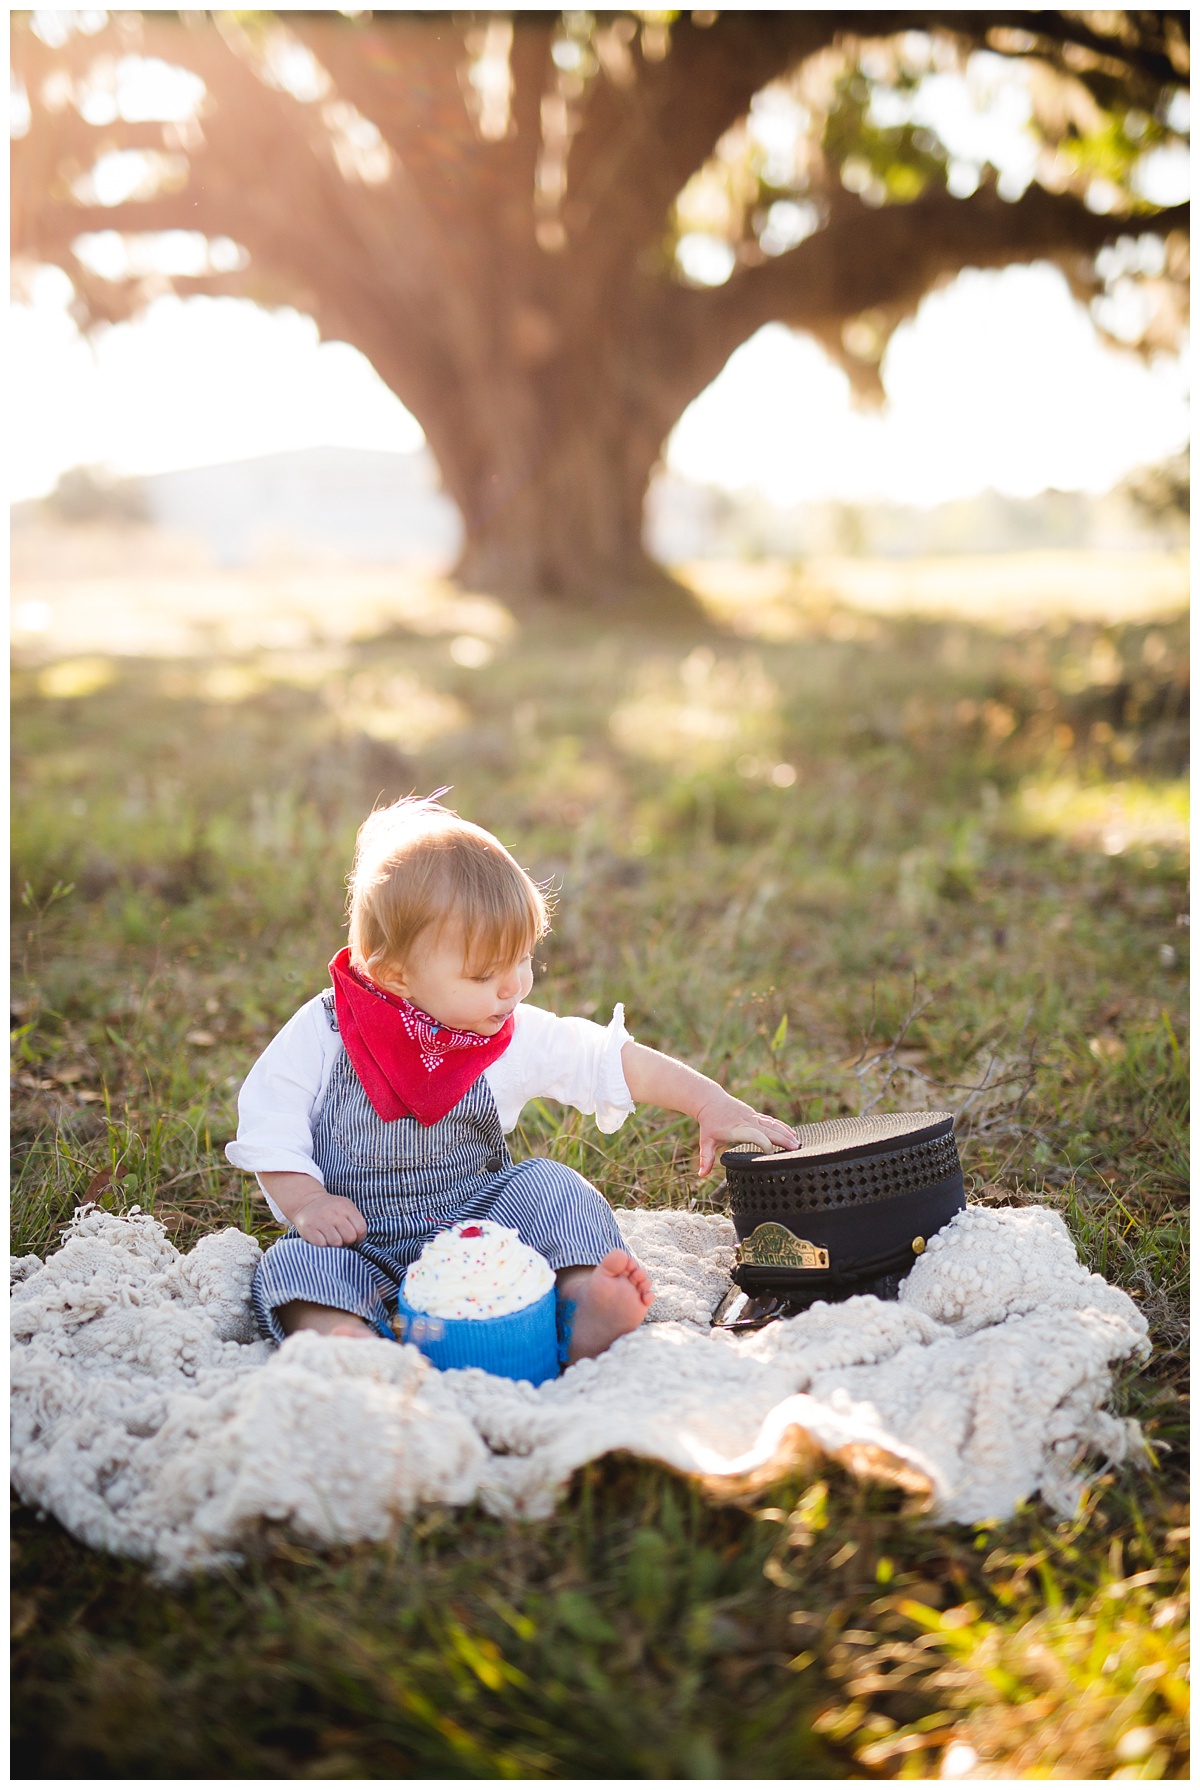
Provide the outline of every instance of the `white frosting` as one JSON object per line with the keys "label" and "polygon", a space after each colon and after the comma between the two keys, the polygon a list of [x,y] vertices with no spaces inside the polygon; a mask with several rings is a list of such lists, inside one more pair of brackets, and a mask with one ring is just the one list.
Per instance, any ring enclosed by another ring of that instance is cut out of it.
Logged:
{"label": "white frosting", "polygon": [[543,1297],[555,1284],[554,1272],[544,1257],[522,1241],[517,1231],[488,1220],[466,1220],[432,1238],[407,1272],[403,1287],[404,1299],[416,1311],[447,1319],[493,1318],[521,1310]]}

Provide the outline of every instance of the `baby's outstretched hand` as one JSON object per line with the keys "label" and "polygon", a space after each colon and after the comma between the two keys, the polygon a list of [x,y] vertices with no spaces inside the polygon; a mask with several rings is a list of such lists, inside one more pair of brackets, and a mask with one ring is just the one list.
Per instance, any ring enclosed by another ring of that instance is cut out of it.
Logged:
{"label": "baby's outstretched hand", "polygon": [[321,1198],[314,1200],[291,1217],[292,1224],[301,1237],[310,1244],[321,1246],[343,1246],[355,1244],[366,1235],[367,1225],[364,1216],[352,1201],[344,1197],[323,1193]]}
{"label": "baby's outstretched hand", "polygon": [[719,1150],[736,1143],[760,1142],[765,1150],[775,1147],[794,1150],[798,1145],[798,1138],[791,1126],[769,1115],[758,1113],[746,1103],[722,1091],[719,1099],[715,1097],[701,1109],[697,1116],[700,1129],[700,1141],[698,1171],[702,1178],[711,1171]]}

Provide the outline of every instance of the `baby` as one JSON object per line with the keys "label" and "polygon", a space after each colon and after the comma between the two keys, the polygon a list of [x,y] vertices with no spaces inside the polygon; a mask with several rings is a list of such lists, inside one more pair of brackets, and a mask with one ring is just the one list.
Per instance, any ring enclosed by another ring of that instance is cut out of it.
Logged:
{"label": "baby", "polygon": [[254,1309],[263,1334],[278,1341],[299,1328],[340,1336],[391,1335],[386,1311],[405,1270],[435,1234],[464,1219],[486,1219],[514,1228],[553,1267],[561,1309],[572,1309],[568,1360],[598,1355],[641,1322],[654,1295],[648,1275],[625,1248],[609,1205],[579,1173],[544,1157],[513,1163],[505,1142],[527,1101],[541,1096],[573,1105],[612,1133],[640,1100],[688,1114],[699,1123],[700,1174],[709,1172],[719,1147],[737,1140],[796,1147],[790,1127],[749,1107],[693,1068],[632,1041],[618,1005],[608,1027],[524,1004],[533,984],[532,951],[549,926],[543,893],[493,836],[431,800],[406,799],[371,814],[360,830],[350,883],[349,944],[330,963],[333,986],[297,1011],[251,1069],[239,1097],[239,1130],[226,1152],[234,1165],[256,1174],[273,1212],[290,1230],[264,1253],[253,1284]]}

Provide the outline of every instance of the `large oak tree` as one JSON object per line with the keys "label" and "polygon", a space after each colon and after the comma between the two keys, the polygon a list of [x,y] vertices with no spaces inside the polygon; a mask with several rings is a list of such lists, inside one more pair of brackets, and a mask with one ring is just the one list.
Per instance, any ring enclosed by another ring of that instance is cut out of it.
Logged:
{"label": "large oak tree", "polygon": [[[1054,258],[1083,297],[1099,289],[1096,253],[1123,234],[1179,232],[1184,218],[1137,197],[1138,158],[1181,128],[1170,102],[1187,81],[1187,12],[839,13],[389,13],[79,13],[15,17],[13,63],[28,108],[13,145],[12,213],[16,256],[68,269],[83,321],[128,317],[169,283],[161,271],[138,269],[139,245],[181,229],[208,240],[199,265],[171,277],[177,291],[241,294],[311,312],[324,336],[354,343],[421,422],[467,530],[460,576],[493,591],[613,602],[664,587],[642,550],[642,505],[649,478],[673,424],[744,339],[772,319],[813,331],[869,391],[888,332],[932,286],[961,268]],[[911,98],[923,68],[983,48],[1027,62],[1044,149],[1038,179],[1014,197],[987,167],[966,182],[932,132],[878,106],[879,90]],[[790,81],[800,135],[786,175],[765,161],[741,122],[766,84]],[[138,104],[136,76],[153,59],[199,77],[195,107]],[[674,249],[688,228],[689,196],[724,263],[707,284],[690,277]],[[116,230],[131,238],[121,278],[101,277],[85,239]]]}

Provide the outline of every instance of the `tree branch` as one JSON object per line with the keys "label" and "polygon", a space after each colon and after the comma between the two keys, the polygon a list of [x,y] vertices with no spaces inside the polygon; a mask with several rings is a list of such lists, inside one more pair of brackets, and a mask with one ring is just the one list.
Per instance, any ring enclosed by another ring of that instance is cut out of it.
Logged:
{"label": "tree branch", "polygon": [[[1035,40],[1035,47],[1019,54],[1044,55],[1046,45],[1060,50],[1069,44],[1111,62],[1115,62],[1153,86],[1176,85],[1187,79],[1187,69],[1180,69],[1171,55],[1165,30],[1153,28],[1156,19],[1174,20],[1182,44],[1187,45],[1190,38],[1190,15],[1187,11],[1159,14],[1126,11],[1107,15],[1119,23],[1116,36],[1099,31],[1095,22],[1106,15],[1056,12],[990,12],[978,15],[983,38],[1000,29],[1028,32]],[[962,16],[951,14],[929,14],[930,21],[946,22]],[[948,29],[961,30],[961,25],[945,24]]]}
{"label": "tree branch", "polygon": [[678,192],[712,153],[721,135],[744,115],[755,92],[802,58],[829,44],[845,27],[845,14],[794,11],[746,13],[725,11],[707,28],[696,27],[686,16],[673,27],[670,55],[656,65],[639,60],[635,84],[622,94],[601,77],[589,101],[570,159],[570,198],[605,243],[608,260],[618,248],[623,261],[640,255],[660,235]]}
{"label": "tree branch", "polygon": [[[642,332],[632,378],[644,381],[664,438],[685,407],[715,378],[734,350],[764,324],[778,321],[814,334],[846,369],[860,390],[880,392],[877,369],[848,355],[841,339],[844,323],[867,310],[880,312],[888,329],[915,311],[925,293],[966,267],[991,268],[1048,259],[1064,265],[1077,284],[1072,258],[1085,257],[1089,265],[1098,249],[1131,226],[1132,219],[1090,213],[1075,199],[1033,186],[1014,204],[1002,201],[991,186],[966,199],[955,199],[943,189],[930,189],[916,202],[870,211],[848,194],[836,195],[826,228],[782,257],[740,270],[723,288],[664,290],[652,324]],[[1187,225],[1187,206],[1137,217],[1136,227],[1163,235]]]}
{"label": "tree branch", "polygon": [[889,205],[872,212],[847,195],[837,196],[827,227],[791,252],[756,268],[747,268],[709,296],[734,329],[754,328],[767,321],[780,320],[806,327],[843,321],[870,308],[914,307],[931,287],[964,267],[987,268],[1074,255],[1093,257],[1102,245],[1132,228],[1162,234],[1187,225],[1187,206],[1132,217],[1094,214],[1071,195],[1052,194],[1034,183],[1017,202],[1004,202],[990,183],[965,200],[954,198],[941,187],[931,187],[914,203]]}

